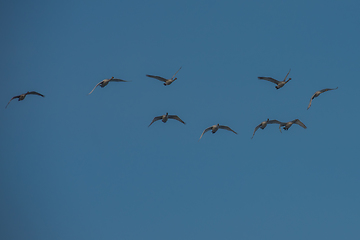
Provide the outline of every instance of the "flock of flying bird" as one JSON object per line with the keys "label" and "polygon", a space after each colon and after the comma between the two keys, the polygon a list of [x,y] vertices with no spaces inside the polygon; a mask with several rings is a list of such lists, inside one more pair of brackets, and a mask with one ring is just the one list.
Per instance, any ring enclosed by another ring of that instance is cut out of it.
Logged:
{"label": "flock of flying bird", "polygon": [[[277,120],[268,120],[262,122],[257,126],[255,128],[253,134],[251,138],[253,138],[256,132],[259,128],[263,129],[269,124],[279,124],[279,129],[281,133],[281,126],[284,130],[288,130],[293,124],[297,124],[305,129],[308,128],[298,119],[288,122],[281,122]],[[291,69],[290,69],[283,81],[279,81],[273,78],[269,77],[258,77],[258,79],[263,80],[269,81],[277,85],[274,87],[277,89],[283,88],[282,87],[291,80],[291,78],[287,79]],[[169,116],[167,112],[165,115],[158,116],[154,118],[148,127],[158,120],[163,120],[161,121],[165,123],[169,119],[174,119],[184,124],[186,123],[176,115],[170,115]],[[238,134],[228,126],[216,124],[205,129],[202,133],[199,139],[200,140],[205,133],[211,130],[213,134],[219,129],[224,129],[232,132]],[[164,78],[159,76],[149,75],[145,76],[159,80],[163,82],[165,86],[172,84],[177,78],[175,78],[176,74],[180,71],[181,66],[178,71],[169,79]],[[99,85],[102,89],[110,83],[108,82],[130,82],[125,80],[113,78],[103,80],[97,84],[89,94],[90,95]],[[35,91],[31,91],[23,94],[12,97],[8,103],[5,108],[9,105],[12,100],[18,98],[18,102],[24,100],[27,95],[37,95],[42,97],[46,97],[45,96]],[[326,88],[315,92],[312,96],[309,103],[307,109],[311,108],[312,100],[320,95],[320,94],[328,91],[337,89],[338,87],[334,88]]]}

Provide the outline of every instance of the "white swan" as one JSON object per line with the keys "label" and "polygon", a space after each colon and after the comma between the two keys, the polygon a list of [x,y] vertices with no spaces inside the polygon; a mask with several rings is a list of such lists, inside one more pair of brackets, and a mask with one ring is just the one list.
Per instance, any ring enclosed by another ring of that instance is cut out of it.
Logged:
{"label": "white swan", "polygon": [[258,79],[262,80],[266,80],[274,83],[278,85],[274,87],[277,89],[278,89],[282,88],[285,84],[291,80],[291,78],[289,78],[286,82],[286,79],[289,74],[291,70],[291,68],[288,73],[284,79],[283,81],[279,81],[273,78],[269,77],[258,77]]}
{"label": "white swan", "polygon": [[314,93],[310,100],[309,104],[307,108],[308,110],[311,106],[312,102],[313,99],[317,97],[322,93],[327,92],[325,91],[335,90],[339,88],[337,87],[333,89],[329,88],[323,89],[318,91]]}
{"label": "white swan", "polygon": [[88,95],[89,95],[94,91],[96,87],[100,85],[101,88],[103,88],[107,85],[108,85],[109,82],[130,82],[125,80],[120,79],[116,79],[113,77],[109,79],[105,79],[98,83]]}
{"label": "white swan", "polygon": [[162,120],[162,122],[165,122],[163,123],[167,122],[168,119],[174,119],[184,124],[186,123],[180,119],[177,115],[168,115],[168,113],[165,113],[167,114],[155,117],[148,127],[150,127],[150,125],[152,125],[155,121]]}
{"label": "white swan", "polygon": [[205,129],[201,135],[199,139],[200,140],[204,134],[205,133],[210,130],[212,130],[212,133],[215,133],[220,127],[220,129],[224,129],[232,132],[236,134],[237,134],[236,132],[229,127],[227,126],[216,124],[218,125],[214,125]]}
{"label": "white swan", "polygon": [[16,98],[18,98],[18,101],[21,101],[25,99],[26,95],[32,95],[30,94],[37,95],[42,97],[46,97],[45,96],[37,92],[33,91],[29,92],[28,90],[28,92],[17,96],[15,96],[12,98],[11,99],[8,103],[5,108],[7,108],[7,107],[12,100]]}
{"label": "white swan", "polygon": [[254,137],[255,133],[259,128],[264,129],[267,125],[268,124],[284,124],[284,123],[277,120],[271,120],[267,119],[267,120],[262,122],[257,126],[255,128],[252,136],[251,139]]}
{"label": "white swan", "polygon": [[175,76],[179,71],[182,67],[180,67],[178,71],[175,73],[171,79],[166,79],[162,77],[158,76],[150,75],[145,75],[148,77],[154,78],[163,82],[164,82],[165,87],[166,86],[169,85],[174,82],[177,78],[174,78]]}

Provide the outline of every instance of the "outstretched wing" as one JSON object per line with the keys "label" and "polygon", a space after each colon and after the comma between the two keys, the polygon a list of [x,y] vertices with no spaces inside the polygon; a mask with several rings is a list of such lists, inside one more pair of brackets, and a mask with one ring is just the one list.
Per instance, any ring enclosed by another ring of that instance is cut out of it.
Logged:
{"label": "outstretched wing", "polygon": [[277,120],[271,120],[266,123],[271,124],[278,124],[282,125],[286,124]]}
{"label": "outstretched wing", "polygon": [[98,83],[88,95],[89,95],[94,91],[97,86],[99,86],[99,85],[102,81]]}
{"label": "outstretched wing", "polygon": [[309,104],[307,108],[307,110],[311,107],[312,101],[315,97],[316,93],[314,93],[311,98]]}
{"label": "outstretched wing", "polygon": [[206,128],[201,135],[198,141],[201,139],[204,134],[205,133],[213,128],[211,127],[213,126]]}
{"label": "outstretched wing", "polygon": [[220,125],[219,126],[220,129],[224,129],[230,131],[231,131],[236,134],[238,134],[236,132],[229,127],[228,126]]}
{"label": "outstretched wing", "polygon": [[164,78],[159,76],[149,75],[145,75],[148,77],[154,78],[161,81],[165,82],[168,80]]}
{"label": "outstretched wing", "polygon": [[251,140],[254,136],[256,131],[260,128],[261,124],[261,122],[259,125],[255,127],[253,134],[251,138]]}
{"label": "outstretched wing", "polygon": [[17,96],[15,96],[12,98],[11,99],[8,103],[5,108],[7,108],[7,107],[12,100],[16,98],[19,98],[21,96],[19,95]]}
{"label": "outstretched wing", "polygon": [[149,125],[148,127],[150,127],[150,125],[156,121],[160,120],[161,118],[162,120],[162,116],[158,116],[156,117],[155,117]]}
{"label": "outstretched wing", "polygon": [[328,88],[320,90],[321,93],[332,90],[335,90],[339,88],[338,87],[331,89],[332,88]]}
{"label": "outstretched wing", "polygon": [[308,128],[298,119],[296,119],[292,121],[294,124],[298,124],[299,125],[305,129]]}
{"label": "outstretched wing", "polygon": [[339,88],[337,87],[335,88],[328,88],[320,90],[314,93],[314,95],[312,96],[307,109],[309,109],[311,105],[313,99],[318,96],[322,93],[332,90],[335,90]]}
{"label": "outstretched wing", "polygon": [[[284,79],[285,82],[286,80],[286,79],[289,74],[291,70],[291,68]],[[289,78],[289,80],[290,80],[290,79]]]}
{"label": "outstretched wing", "polygon": [[119,82],[130,82],[125,80],[112,78],[111,80],[110,78],[110,81]]}
{"label": "outstretched wing", "polygon": [[258,77],[258,79],[262,80],[266,80],[276,84],[277,84],[281,81],[279,81],[270,77]]}
{"label": "outstretched wing", "polygon": [[170,119],[174,119],[179,121],[184,124],[186,123],[180,119],[177,115],[168,115],[169,120]]}
{"label": "outstretched wing", "polygon": [[173,75],[171,79],[174,79],[175,76],[179,71],[182,67],[180,67],[178,71]]}
{"label": "outstretched wing", "polygon": [[31,91],[31,92],[26,93],[26,95],[33,94],[34,95],[38,95],[44,97],[45,97],[45,96],[35,91]]}

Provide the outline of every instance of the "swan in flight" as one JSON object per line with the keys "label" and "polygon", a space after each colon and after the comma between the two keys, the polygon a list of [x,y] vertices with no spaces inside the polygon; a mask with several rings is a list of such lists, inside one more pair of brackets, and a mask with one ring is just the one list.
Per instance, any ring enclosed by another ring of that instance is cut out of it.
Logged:
{"label": "swan in flight", "polygon": [[285,123],[281,123],[279,127],[279,130],[282,126],[284,130],[288,130],[293,124],[296,124],[304,128],[304,129],[308,128],[298,119],[295,119],[295,120]]}
{"label": "swan in flight", "polygon": [[258,77],[258,79],[262,80],[266,80],[276,84],[277,86],[274,87],[277,89],[278,89],[282,88],[285,84],[291,80],[291,79],[290,77],[287,81],[286,79],[289,74],[291,70],[291,68],[288,73],[284,79],[283,81],[279,81],[273,78],[269,77]]}
{"label": "swan in flight", "polygon": [[16,96],[15,96],[12,98],[11,99],[8,103],[5,108],[7,108],[7,107],[12,100],[16,98],[18,98],[18,101],[21,101],[25,99],[26,95],[37,95],[42,97],[46,97],[45,96],[35,91],[29,91],[31,92],[27,91],[29,92]]}
{"label": "swan in flight", "polygon": [[330,88],[328,88],[320,90],[314,93],[310,100],[309,104],[307,108],[308,110],[311,106],[312,102],[313,99],[317,97],[322,93],[332,90],[335,90],[339,88],[337,87],[332,89]]}
{"label": "swan in flight", "polygon": [[267,120],[262,122],[257,126],[255,128],[252,136],[251,139],[254,137],[255,133],[259,128],[264,129],[267,125],[268,124],[284,124],[284,123],[277,120],[271,120],[267,119]]}
{"label": "swan in flight", "polygon": [[109,79],[105,79],[98,83],[88,95],[89,95],[94,91],[97,86],[101,86],[99,87],[103,88],[107,85],[108,85],[109,82],[130,82],[125,80],[120,79],[116,79],[113,77]]}
{"label": "swan in flight", "polygon": [[174,119],[184,124],[186,123],[180,119],[177,115],[168,115],[168,113],[164,114],[166,115],[163,115],[155,117],[148,127],[150,127],[150,125],[152,125],[155,121],[162,120],[162,122],[166,123],[168,119]]}
{"label": "swan in flight", "polygon": [[212,130],[212,133],[215,133],[220,127],[220,129],[224,129],[232,132],[236,134],[237,134],[236,132],[229,127],[227,126],[216,124],[218,125],[214,125],[209,127],[204,130],[199,139],[200,140],[204,134],[205,133],[210,130]]}
{"label": "swan in flight", "polygon": [[178,71],[173,75],[171,79],[166,79],[162,77],[158,76],[150,75],[145,75],[148,77],[154,78],[163,82],[164,82],[165,87],[166,86],[169,85],[174,82],[177,78],[175,78],[175,76],[179,71],[182,67],[180,67]]}

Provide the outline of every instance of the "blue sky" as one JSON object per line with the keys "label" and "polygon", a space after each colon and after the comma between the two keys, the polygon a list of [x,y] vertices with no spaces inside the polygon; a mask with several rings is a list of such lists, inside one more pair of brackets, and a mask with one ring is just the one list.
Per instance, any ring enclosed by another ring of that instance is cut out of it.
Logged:
{"label": "blue sky", "polygon": [[[360,195],[358,105],[360,101],[358,74],[360,50],[359,15],[360,5],[358,1],[90,1],[41,1],[1,1],[0,6],[0,65],[1,73],[0,102],[4,105],[0,110],[0,238],[6,239],[283,239],[360,239]],[[255,126],[268,118],[289,121],[298,118],[307,126],[306,130],[296,124],[282,134],[274,124],[256,132],[255,137],[251,139]],[[269,76],[282,80],[290,68],[292,81],[277,91],[273,83],[258,80],[257,76]],[[203,129],[218,123],[230,126],[238,135],[222,130],[214,134],[207,133],[198,141]],[[87,95],[98,82],[111,76],[131,81],[127,83],[112,83]],[[187,125],[171,120],[164,124],[160,120],[147,128],[153,118],[166,113],[178,115]],[[144,76],[150,74],[169,78],[181,67],[177,81],[166,87],[159,81]],[[5,109],[6,104],[14,96],[34,89],[46,97],[29,96],[22,102],[15,100]],[[340,87],[315,98],[310,109],[306,110],[311,96],[318,89]]]}

